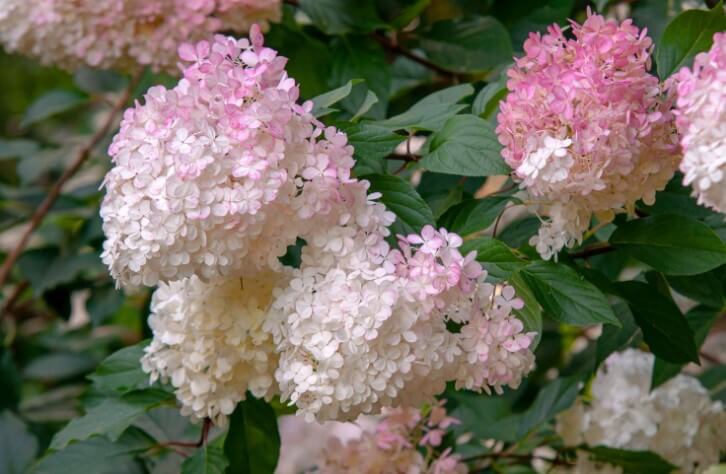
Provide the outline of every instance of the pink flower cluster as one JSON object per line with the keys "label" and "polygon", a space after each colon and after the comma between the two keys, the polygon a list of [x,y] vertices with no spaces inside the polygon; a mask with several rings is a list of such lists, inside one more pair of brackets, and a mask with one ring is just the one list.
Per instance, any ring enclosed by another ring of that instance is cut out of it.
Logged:
{"label": "pink flower cluster", "polygon": [[726,212],[726,137],[726,33],[716,33],[713,38],[713,45],[710,51],[697,55],[692,69],[684,68],[672,77],[677,85],[677,116],[676,123],[682,138],[681,143],[684,153],[684,157],[681,163],[681,170],[684,174],[684,184],[691,185],[700,203],[722,212]]}
{"label": "pink flower cluster", "polygon": [[[417,409],[409,408],[386,409],[374,429],[362,432],[360,437],[341,443],[336,437],[332,437],[323,452],[317,467],[321,474],[337,474],[343,472],[354,472],[362,474],[386,473],[397,474],[419,473],[424,474],[463,474],[467,472],[467,468],[458,455],[451,453],[451,447],[437,454],[436,448],[440,447],[447,430],[454,424],[460,424],[459,420],[448,415],[442,403],[438,403],[423,413]],[[425,457],[418,451],[419,446],[423,448],[430,454]]]}
{"label": "pink flower cluster", "polygon": [[171,281],[194,275],[207,279],[239,276],[246,271],[280,267],[277,260],[300,235],[316,225],[314,217],[323,218],[340,199],[340,185],[349,180],[354,159],[345,135],[316,121],[310,113],[311,103],[298,106],[299,87],[285,72],[286,59],[264,46],[259,27],[253,27],[250,41],[217,36],[212,44],[205,42],[180,47],[181,58],[189,62],[178,85],[170,90],[155,85],[145,96],[146,102],[128,110],[109,150],[115,165],[105,178],[106,195],[101,208],[106,240],[102,257],[116,279],[125,286],[154,285],[159,281]]}
{"label": "pink flower cluster", "polygon": [[146,64],[157,71],[176,72],[177,47],[185,42],[202,40],[223,29],[246,32],[253,23],[279,19],[281,9],[281,0],[0,0],[0,42],[10,51],[37,57],[44,63],[56,65],[72,70],[84,65],[127,70]]}
{"label": "pink flower cluster", "polygon": [[528,192],[540,214],[549,218],[534,241],[543,257],[549,258],[565,246],[571,246],[580,240],[594,214],[604,220],[612,218],[613,212],[631,211],[637,199],[653,202],[655,192],[663,187],[674,173],[679,156],[670,99],[663,94],[656,77],[648,73],[653,42],[629,20],[619,23],[588,12],[588,19],[581,25],[571,21],[573,39],[567,39],[558,25],[550,26],[547,34],[531,33],[524,44],[525,56],[518,59],[509,71],[508,96],[501,105],[496,132],[504,148],[502,154]]}

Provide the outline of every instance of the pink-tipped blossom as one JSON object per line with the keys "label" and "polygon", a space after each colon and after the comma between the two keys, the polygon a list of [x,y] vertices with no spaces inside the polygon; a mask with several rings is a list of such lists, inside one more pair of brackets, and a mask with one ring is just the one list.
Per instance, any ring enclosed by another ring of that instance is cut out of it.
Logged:
{"label": "pink-tipped blossom", "polygon": [[708,52],[697,54],[692,68],[682,68],[672,79],[677,85],[677,116],[676,123],[682,137],[681,144],[685,155],[679,167],[684,174],[684,184],[692,186],[694,195],[698,197],[698,202],[726,214],[726,180],[723,176],[726,172],[726,33],[716,33],[713,38],[713,46]]}
{"label": "pink-tipped blossom", "polygon": [[120,129],[108,150],[115,164],[104,180],[106,193],[101,209],[106,240],[102,257],[116,280],[124,286],[154,285],[160,281],[172,281],[195,275],[203,279],[232,278],[262,269],[280,267],[277,260],[298,237],[316,226],[316,219],[322,219],[346,197],[340,186],[349,180],[354,159],[345,135],[331,127],[324,127],[310,114],[311,104],[298,104],[299,88],[285,70],[286,59],[264,45],[259,27],[252,27],[251,40],[217,36],[213,41],[181,46],[180,53],[186,64],[181,81],[171,90],[158,85],[148,90],[144,102],[126,111]]}
{"label": "pink-tipped blossom", "polygon": [[663,92],[656,77],[649,72],[653,42],[629,20],[618,23],[590,12],[582,25],[571,21],[573,39],[566,37],[558,25],[549,26],[547,34],[531,33],[524,45],[525,53],[508,72],[508,96],[501,104],[496,131],[503,148],[502,155],[528,193],[536,212],[545,220],[533,243],[544,258],[550,258],[564,247],[578,244],[594,216],[603,221],[612,218],[614,212],[632,212],[636,201],[653,202],[656,191],[663,188],[675,171],[679,157],[670,97]]}

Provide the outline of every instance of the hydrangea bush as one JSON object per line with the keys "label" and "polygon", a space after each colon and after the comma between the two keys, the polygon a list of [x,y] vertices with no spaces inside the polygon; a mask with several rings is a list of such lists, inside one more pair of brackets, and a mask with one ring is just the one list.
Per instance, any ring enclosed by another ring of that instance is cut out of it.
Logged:
{"label": "hydrangea bush", "polygon": [[0,375],[8,395],[0,395],[0,437],[15,456],[0,459],[0,472],[333,474],[596,473],[710,473],[726,469],[726,389],[726,186],[726,10],[721,2],[676,1],[661,9],[647,0],[590,2],[255,0],[146,1],[0,0],[0,42],[19,77],[52,77],[48,92],[5,120],[0,147],[2,336]]}

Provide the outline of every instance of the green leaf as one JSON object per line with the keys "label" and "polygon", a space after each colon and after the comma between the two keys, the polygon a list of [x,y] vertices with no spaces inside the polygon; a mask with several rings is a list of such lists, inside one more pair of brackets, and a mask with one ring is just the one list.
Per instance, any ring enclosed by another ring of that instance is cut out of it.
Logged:
{"label": "green leaf", "polygon": [[524,281],[530,288],[547,315],[558,321],[578,326],[584,326],[605,323],[613,324],[617,326],[620,324],[606,298],[600,290],[571,268],[567,266],[544,261],[537,261],[518,271]]}
{"label": "green leaf", "polygon": [[726,247],[716,233],[705,224],[694,219],[678,215],[658,215],[645,218],[632,220],[619,226],[610,239],[611,244],[626,252],[632,257],[645,263],[657,270],[669,275],[692,275],[706,272],[726,263]]}
{"label": "green leaf", "polygon": [[543,332],[543,319],[541,307],[529,286],[525,283],[520,274],[514,272],[509,278],[509,282],[515,289],[516,295],[524,301],[524,307],[519,310],[513,310],[514,312],[523,323],[526,331],[532,331],[537,333],[530,349],[533,350],[538,346],[541,340]]}
{"label": "green leaf", "polygon": [[585,451],[591,454],[590,458],[594,461],[619,466],[622,470],[623,474],[668,474],[676,470],[677,468],[653,452],[645,451],[638,451],[618,449],[602,446],[590,447],[581,445],[578,449]]}
{"label": "green leaf", "polygon": [[42,96],[32,104],[26,111],[20,123],[20,128],[25,128],[50,117],[70,110],[78,106],[87,102],[87,97],[68,91],[57,90],[48,93]]}
{"label": "green leaf", "polygon": [[24,139],[8,139],[0,138],[0,159],[17,158],[34,154],[40,149],[40,145],[35,141]]}
{"label": "green leaf", "polygon": [[[336,39],[331,45],[332,67],[328,83],[332,86],[337,86],[351,80],[363,79],[368,89],[377,95],[379,100],[370,108],[370,115],[377,118],[385,117],[391,83],[391,71],[384,52],[381,46],[367,36],[344,36]],[[340,105],[352,114],[357,112],[367,96],[367,90],[363,87],[357,87],[351,92],[349,97],[342,100]]]}
{"label": "green leaf", "polygon": [[644,340],[655,355],[669,362],[676,363],[699,362],[698,355],[693,332],[678,308],[672,300],[666,297],[654,286],[638,281],[619,282],[617,286],[620,292],[627,301],[638,325],[642,330]]}
{"label": "green leaf", "polygon": [[711,48],[714,33],[726,30],[726,16],[722,4],[718,4],[712,11],[705,11],[697,9],[685,11],[672,20],[665,29],[655,51],[656,63],[659,77],[664,80],[682,67],[691,65],[694,57],[700,52],[706,51]]}
{"label": "green leaf", "polygon": [[62,380],[78,376],[89,372],[96,366],[97,360],[87,354],[82,354],[70,352],[58,352],[56,353],[47,353],[36,358],[23,369],[23,377],[26,379],[46,382]]}
{"label": "green leaf", "polygon": [[316,117],[320,117],[335,110],[329,108],[340,101],[349,96],[352,90],[354,85],[361,83],[363,79],[353,79],[348,81],[345,85],[317,96],[312,99],[314,105],[313,107],[312,114]]}
{"label": "green leaf", "polygon": [[119,398],[108,398],[98,405],[93,406],[81,417],[72,419],[66,426],[53,437],[50,448],[56,450],[64,449],[71,441],[83,441],[95,435],[105,435],[112,441],[116,441],[127,428],[141,415],[151,409],[171,399],[172,395],[164,390],[148,389],[128,393]]}
{"label": "green leaf", "polygon": [[442,173],[466,176],[478,176],[505,175],[511,172],[510,168],[506,165],[501,156],[501,146],[497,140],[493,125],[487,121],[473,115],[458,115],[449,119],[440,131],[436,132],[431,138],[428,152],[421,161],[421,165],[431,171]]}
{"label": "green leaf", "polygon": [[330,35],[336,35],[353,32],[363,33],[387,27],[378,17],[373,2],[353,2],[346,0],[300,0],[300,7],[319,29]]}
{"label": "green leaf", "polygon": [[99,326],[105,322],[121,308],[125,300],[123,291],[116,288],[111,284],[98,288],[94,288],[89,298],[86,302],[86,308],[90,316],[94,326]]}
{"label": "green leaf", "polygon": [[2,381],[2,389],[0,392],[0,410],[16,409],[21,397],[21,393],[22,381],[17,367],[13,358],[12,349],[6,346],[0,345],[0,381]]}
{"label": "green leaf", "polygon": [[719,401],[726,404],[726,365],[719,365],[711,367],[698,376],[698,378],[702,385],[707,389],[710,396],[713,401]]}
{"label": "green leaf", "polygon": [[380,17],[384,20],[391,24],[397,29],[401,29],[405,27],[425,10],[431,2],[431,0],[376,0],[375,3]]}
{"label": "green leaf", "polygon": [[496,2],[495,9],[496,13],[508,27],[511,34],[514,45],[517,50],[521,50],[524,42],[531,32],[544,32],[552,23],[565,24],[572,12],[574,0],[519,0],[515,2]]}
{"label": "green leaf", "polygon": [[392,132],[389,128],[380,126],[376,123],[365,121],[355,124],[343,124],[339,128],[347,134],[350,145],[354,147],[354,154],[357,159],[380,160],[392,153],[396,146],[405,140],[404,136]]}
{"label": "green leaf", "polygon": [[224,452],[223,445],[224,438],[221,437],[216,440],[197,449],[194,454],[183,462],[181,474],[224,474],[229,464]]}
{"label": "green leaf", "polygon": [[142,388],[149,385],[149,375],[142,370],[140,360],[144,354],[144,349],[148,344],[148,339],[132,346],[126,347],[112,354],[102,361],[94,373],[89,377],[97,388],[103,391],[109,391],[121,394],[137,389]]}
{"label": "green leaf", "polygon": [[613,305],[614,313],[620,322],[621,327],[609,325],[604,325],[601,336],[597,340],[595,365],[592,370],[596,370],[603,361],[611,354],[627,347],[638,337],[639,332],[639,328],[628,305],[624,303],[620,302]]}
{"label": "green leaf", "polygon": [[512,45],[507,29],[493,17],[476,17],[471,19],[457,20],[445,20],[437,22],[420,34],[420,45],[432,62],[447,70],[466,73],[476,73],[487,72],[502,64],[509,62],[513,55]]}
{"label": "green leaf", "polygon": [[532,405],[523,415],[518,431],[518,438],[520,439],[525,436],[535,428],[543,423],[552,419],[556,414],[569,408],[574,402],[577,397],[581,380],[581,375],[573,375],[575,376],[562,377],[551,382],[538,392],[537,397]]}
{"label": "green leaf", "polygon": [[479,91],[472,104],[472,114],[486,119],[491,117],[498,108],[499,102],[505,98],[508,92],[506,85],[507,79],[507,74],[501,74],[497,80],[488,84]]}
{"label": "green leaf", "polygon": [[[503,280],[513,280],[512,273],[524,267],[527,263],[516,255],[513,250],[501,241],[490,237],[483,237],[465,241],[461,248],[462,253],[465,254],[473,250],[477,252],[477,259],[487,271],[490,277]],[[535,306],[539,309],[539,303]]]}
{"label": "green leaf", "polygon": [[494,439],[509,442],[517,441],[517,432],[521,419],[521,415],[512,413],[509,401],[502,397],[480,394],[464,391],[453,391],[447,394],[447,400],[456,406],[450,410],[451,415],[462,421],[460,425],[454,425],[453,430],[457,437],[466,433],[473,433],[475,439]]}
{"label": "green leaf", "polygon": [[371,184],[369,192],[378,192],[382,194],[380,201],[392,212],[398,217],[390,228],[393,235],[402,234],[419,233],[422,227],[428,224],[434,225],[435,221],[432,211],[427,204],[415,190],[410,183],[396,176],[386,175],[367,175],[361,178],[369,180]]}
{"label": "green leaf", "polygon": [[444,227],[448,230],[459,234],[465,236],[485,229],[492,225],[511,198],[503,196],[504,197],[492,197],[480,199],[472,199],[466,200],[448,209],[438,221],[439,226]]}
{"label": "green leaf", "polygon": [[60,451],[51,452],[40,460],[30,472],[34,474],[64,474],[80,472],[98,474],[142,474],[146,472],[141,463],[136,459],[137,455],[151,448],[155,441],[139,430],[132,428],[126,432],[115,442],[101,436],[96,436],[83,442],[75,443]]}
{"label": "green leaf", "polygon": [[474,93],[474,88],[469,84],[463,84],[439,91],[424,98],[412,106],[408,111],[385,120],[377,122],[378,125],[394,130],[407,130],[414,131],[418,130],[437,131],[452,117],[464,109],[467,105],[459,104],[460,101]]}
{"label": "green leaf", "polygon": [[366,95],[363,102],[358,109],[351,119],[352,123],[356,121],[366,114],[373,106],[379,102],[378,96],[371,90],[367,90]]}
{"label": "green leaf", "polygon": [[679,276],[671,275],[666,277],[669,284],[675,291],[687,297],[711,307],[716,308],[722,308],[726,303],[725,287],[726,267],[721,266],[717,269],[697,275],[689,276]]}
{"label": "green leaf", "polygon": [[[687,313],[685,317],[687,323],[693,332],[696,347],[700,348],[703,344],[711,328],[720,312],[713,309],[702,307],[697,307]],[[668,362],[660,357],[656,356],[651,381],[651,391],[666,382],[681,371],[683,364],[676,364]]]}
{"label": "green leaf", "polygon": [[231,474],[273,474],[279,458],[280,440],[275,412],[270,405],[262,400],[249,397],[239,404],[230,418],[230,426],[224,446],[224,452],[229,460],[229,466],[227,471]]}
{"label": "green leaf", "polygon": [[105,267],[96,253],[86,253],[62,256],[58,254],[58,249],[53,247],[28,250],[20,257],[17,264],[24,277],[30,280],[34,293],[38,295],[59,285],[70,282],[80,275],[86,272],[92,272],[105,273]]}
{"label": "green leaf", "polygon": [[7,474],[24,474],[34,459],[38,450],[38,443],[35,437],[27,429],[24,423],[10,411],[3,411],[0,415],[0,472]]}

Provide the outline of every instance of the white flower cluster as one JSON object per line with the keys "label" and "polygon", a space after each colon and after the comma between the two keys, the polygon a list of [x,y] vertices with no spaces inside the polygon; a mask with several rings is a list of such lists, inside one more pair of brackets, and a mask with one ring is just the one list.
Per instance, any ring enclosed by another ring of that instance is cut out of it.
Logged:
{"label": "white flower cluster", "polygon": [[[533,335],[523,333],[522,323],[511,315],[512,308],[522,308],[522,301],[515,298],[513,289],[506,286],[500,295],[495,295],[495,287],[479,281],[484,275],[473,254],[463,257],[456,248],[463,243],[457,235],[424,227],[422,234],[405,237],[399,244],[402,250],[390,251],[384,239],[393,217],[382,205],[367,201],[362,189],[351,214],[345,212],[337,228],[326,230],[310,239],[304,250],[301,268],[294,271],[290,285],[278,291],[266,326],[274,336],[280,355],[280,365],[276,373],[283,399],[290,399],[308,419],[353,419],[363,413],[375,413],[387,406],[419,406],[444,390],[447,381],[456,381],[457,386],[475,390],[500,390],[503,385],[518,386],[522,376],[533,368],[534,357],[529,349]],[[463,325],[459,333],[449,332],[447,322]]]}
{"label": "white flower cluster", "polygon": [[218,425],[224,426],[228,415],[232,413],[238,402],[244,399],[247,389],[258,398],[271,397],[276,391],[272,374],[278,362],[271,336],[261,329],[272,298],[273,287],[284,284],[285,275],[269,272],[250,277],[205,284],[195,276],[168,284],[161,284],[153,296],[149,321],[154,337],[141,361],[143,370],[151,374],[152,382],[158,379],[171,383],[182,406],[182,414],[191,416],[193,420],[210,418]]}
{"label": "white flower cluster", "polygon": [[223,29],[246,32],[255,21],[265,24],[267,20],[277,20],[281,13],[281,0],[18,0],[0,0],[0,41],[8,51],[17,52],[35,57],[45,64],[51,64],[72,70],[84,65],[95,67],[129,70],[146,64],[157,71],[176,72],[177,49],[181,43],[204,39]]}
{"label": "white flower cluster", "polygon": [[[726,415],[720,402],[711,402],[707,392],[694,377],[679,375],[652,391],[650,385],[654,355],[629,348],[624,352],[611,355],[599,370],[592,386],[592,401],[588,404],[579,401],[571,408],[559,416],[557,428],[566,445],[573,446],[585,443],[591,446],[601,445],[620,449],[653,451],[687,473],[699,473],[719,461],[719,452],[726,449],[726,439],[723,435],[723,428],[726,424]],[[602,471],[575,471],[580,472],[606,472]]]}
{"label": "white flower cluster", "polygon": [[252,41],[218,37],[212,46],[205,42],[180,48],[182,58],[191,62],[178,85],[170,91],[161,86],[152,87],[145,97],[146,103],[128,110],[109,150],[115,165],[105,178],[106,194],[101,209],[106,240],[102,257],[116,280],[124,286],[154,285],[159,281],[175,281],[195,274],[206,280],[239,276],[243,270],[279,268],[278,257],[316,222],[313,216],[324,216],[338,198],[338,187],[349,178],[353,155],[345,135],[332,128],[323,129],[310,113],[311,104],[297,106],[298,86],[284,71],[286,59],[264,46],[261,33],[253,28]]}

